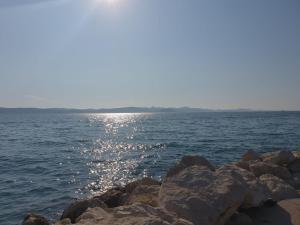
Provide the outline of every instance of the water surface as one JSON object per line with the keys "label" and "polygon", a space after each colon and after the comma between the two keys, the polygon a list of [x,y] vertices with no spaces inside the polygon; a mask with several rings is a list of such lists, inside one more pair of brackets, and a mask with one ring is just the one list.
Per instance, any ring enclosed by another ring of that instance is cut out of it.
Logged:
{"label": "water surface", "polygon": [[180,113],[90,114],[4,113],[0,113],[0,224],[7,225],[19,224],[26,213],[32,211],[45,215],[50,219],[57,219],[65,207],[75,198],[83,198],[97,194],[114,185],[121,185],[143,176],[150,176],[160,179],[171,165],[182,156],[188,154],[196,154],[203,155],[216,164],[237,160],[245,150],[252,149],[263,152],[279,149],[300,150],[300,112],[264,112],[220,113]]}

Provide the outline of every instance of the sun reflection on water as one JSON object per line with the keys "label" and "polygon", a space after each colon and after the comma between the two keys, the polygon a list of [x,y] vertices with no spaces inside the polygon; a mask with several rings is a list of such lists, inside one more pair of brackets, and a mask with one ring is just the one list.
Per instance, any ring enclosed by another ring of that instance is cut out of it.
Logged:
{"label": "sun reflection on water", "polygon": [[[150,115],[146,113],[113,113],[109,114],[88,114],[87,117],[91,126],[100,128],[100,136],[94,140],[92,146],[81,149],[81,153],[87,161],[87,165],[89,169],[90,182],[86,188],[93,195],[104,191],[113,186],[120,185],[124,185],[129,182],[136,179],[136,176],[147,176],[147,169],[143,169],[141,173],[135,175],[137,167],[138,167],[149,149],[153,148],[153,146],[144,143],[139,143],[135,140],[133,140],[139,133],[143,131],[142,120]],[[156,148],[162,148],[165,146],[154,146]]]}

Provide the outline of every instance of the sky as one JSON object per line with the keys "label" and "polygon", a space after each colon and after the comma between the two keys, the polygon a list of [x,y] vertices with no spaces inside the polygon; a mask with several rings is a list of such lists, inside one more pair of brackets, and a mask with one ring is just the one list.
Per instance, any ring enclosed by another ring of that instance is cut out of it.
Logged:
{"label": "sky", "polygon": [[145,107],[149,106],[178,107],[185,106],[216,109],[230,109],[243,108],[277,110],[300,110],[300,0],[134,0],[0,0],[0,107],[30,107],[103,108],[134,106]]}

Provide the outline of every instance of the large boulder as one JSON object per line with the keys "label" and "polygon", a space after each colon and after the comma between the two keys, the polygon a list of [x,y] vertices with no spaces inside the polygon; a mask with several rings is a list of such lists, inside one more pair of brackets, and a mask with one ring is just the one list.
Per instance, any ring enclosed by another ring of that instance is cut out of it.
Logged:
{"label": "large boulder", "polygon": [[93,199],[84,200],[80,200],[73,203],[68,207],[65,209],[61,217],[61,220],[67,219],[67,218],[71,220],[72,223],[74,223],[79,216],[85,212],[88,208],[101,207],[105,208],[106,206],[102,201],[96,198],[91,198]]}
{"label": "large boulder", "polygon": [[247,214],[243,213],[235,213],[226,224],[227,225],[253,225],[251,217],[250,218]]}
{"label": "large boulder", "polygon": [[242,157],[242,161],[246,162],[249,161],[253,161],[258,160],[260,161],[261,159],[259,154],[253,150],[248,150]]}
{"label": "large boulder", "polygon": [[158,207],[159,205],[159,200],[158,198],[160,189],[160,185],[139,185],[141,186],[137,186],[128,197],[125,203],[127,205],[133,204],[138,202],[141,203],[155,207]]}
{"label": "large boulder", "polygon": [[300,151],[294,151],[292,152],[293,154],[296,158],[300,158]]}
{"label": "large boulder", "polygon": [[264,206],[264,207],[253,209],[247,213],[251,218],[253,222],[252,224],[255,225],[300,225],[300,199],[290,199],[288,200],[284,200],[279,202],[278,204],[271,207]]}
{"label": "large boulder", "polygon": [[240,168],[250,171],[250,167],[248,166],[250,166],[250,162],[248,161],[240,161],[232,164]]}
{"label": "large boulder", "polygon": [[288,169],[293,173],[299,173],[300,171],[300,158],[296,158],[295,160],[288,164]]}
{"label": "large boulder", "polygon": [[65,218],[65,219],[59,221],[54,224],[55,225],[68,225],[72,224],[70,219],[69,218]]}
{"label": "large boulder", "polygon": [[37,214],[31,213],[27,215],[24,219],[22,223],[22,225],[50,225],[49,221],[45,218],[44,217]]}
{"label": "large boulder", "polygon": [[299,197],[299,195],[297,191],[290,185],[283,180],[271,174],[266,174],[259,177],[261,183],[265,184],[268,188],[270,190],[271,194],[273,200],[278,201],[286,199],[295,198]]}
{"label": "large boulder", "polygon": [[178,164],[169,169],[169,170],[167,173],[166,177],[174,176],[175,175],[184,169],[191,166],[195,165],[208,168],[209,170],[214,171],[215,171],[215,168],[208,160],[201,156],[184,156]]}
{"label": "large boulder", "polygon": [[235,173],[240,174],[243,179],[247,185],[246,190],[247,190],[245,198],[240,208],[244,208],[259,207],[271,197],[271,193],[267,187],[267,186],[261,183],[260,182],[258,178],[256,178],[254,174],[250,172],[235,165],[226,165],[219,168],[222,170],[235,171]]}
{"label": "large boulder", "polygon": [[263,161],[269,163],[271,163],[279,165],[285,165],[290,163],[295,160],[295,157],[292,152],[288,151],[275,151],[277,152],[266,153],[262,155]]}
{"label": "large boulder", "polygon": [[114,208],[109,208],[105,209],[99,208],[95,208],[89,209],[83,214],[78,218],[76,224],[79,225],[140,225],[192,225],[192,223],[183,219],[179,219],[165,212],[159,208],[154,208],[150,206],[141,204],[133,204],[135,205],[122,206]]}
{"label": "large boulder", "polygon": [[294,173],[292,174],[292,178],[288,180],[285,181],[288,183],[295,188],[295,189],[300,190],[300,172],[296,173]]}
{"label": "large boulder", "polygon": [[99,196],[94,197],[99,201],[101,201],[105,203],[108,208],[118,207],[119,206],[123,205],[127,198],[128,194],[126,193],[126,189],[123,187],[117,187],[110,189],[104,193]]}
{"label": "large boulder", "polygon": [[153,185],[160,186],[161,184],[162,183],[154,179],[148,177],[144,177],[146,178],[143,178],[139,180],[137,180],[127,184],[125,187],[125,192],[128,194],[132,193],[137,187],[142,186],[151,186]]}
{"label": "large boulder", "polygon": [[190,221],[196,225],[223,225],[235,212],[243,202],[247,193],[247,185],[241,175],[234,170],[220,169],[216,170],[215,172],[205,166],[194,165],[186,168],[170,176],[166,177],[162,184],[159,197],[160,197],[160,205],[166,210],[177,215],[179,218],[183,218]]}
{"label": "large boulder", "polygon": [[264,174],[271,174],[285,180],[286,179],[290,179],[292,175],[291,174],[287,168],[270,163],[262,162],[254,162],[249,164],[250,171],[252,171],[256,177],[259,177]]}

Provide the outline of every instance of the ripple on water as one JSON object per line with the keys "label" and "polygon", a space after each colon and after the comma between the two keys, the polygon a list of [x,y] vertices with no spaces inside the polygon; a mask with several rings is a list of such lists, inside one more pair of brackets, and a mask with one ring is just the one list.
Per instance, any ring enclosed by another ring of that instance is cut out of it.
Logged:
{"label": "ripple on water", "polygon": [[217,164],[236,160],[246,149],[256,149],[261,152],[282,148],[292,150],[300,149],[300,113],[254,113],[188,113],[124,114],[1,114],[0,119],[0,224],[12,225],[19,224],[25,214],[29,211],[34,211],[45,215],[51,219],[56,219],[64,208],[74,199],[94,195],[116,185],[121,185],[144,176],[150,176],[160,179],[174,162],[186,154],[200,154]]}

